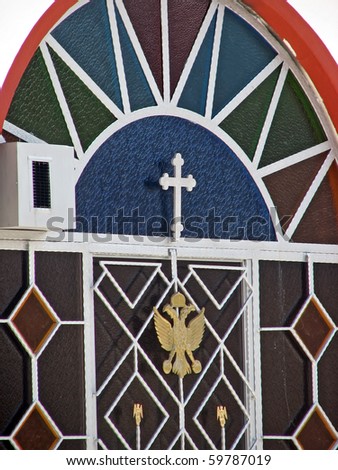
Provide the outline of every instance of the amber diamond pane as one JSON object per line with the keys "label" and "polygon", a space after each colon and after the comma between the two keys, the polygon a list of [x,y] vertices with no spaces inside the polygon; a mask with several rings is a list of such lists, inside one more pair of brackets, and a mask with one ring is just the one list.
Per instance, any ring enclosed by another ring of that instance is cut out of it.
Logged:
{"label": "amber diamond pane", "polygon": [[314,358],[317,358],[322,348],[325,344],[333,328],[333,327],[329,322],[321,308],[314,299],[311,299],[301,316],[296,324],[295,329],[307,348]]}
{"label": "amber diamond pane", "polygon": [[43,345],[56,325],[56,320],[39,294],[33,289],[19,310],[15,315],[12,321],[32,351],[36,354]]}
{"label": "amber diamond pane", "polygon": [[59,439],[58,435],[39,406],[35,406],[29,414],[15,435],[14,440],[21,449],[26,450],[48,450],[54,448]]}
{"label": "amber diamond pane", "polygon": [[320,411],[316,408],[304,426],[296,437],[299,443],[303,449],[308,450],[326,450],[332,448],[336,440],[336,437],[331,430],[325,418]]}

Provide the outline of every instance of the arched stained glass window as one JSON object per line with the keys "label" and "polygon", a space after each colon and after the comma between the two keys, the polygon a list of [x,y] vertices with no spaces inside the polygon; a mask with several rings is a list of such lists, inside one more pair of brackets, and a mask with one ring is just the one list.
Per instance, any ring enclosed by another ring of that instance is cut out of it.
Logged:
{"label": "arched stained glass window", "polygon": [[[338,374],[332,376],[337,352],[337,310],[329,288],[337,280],[338,198],[337,138],[332,125],[313,88],[294,57],[244,5],[228,0],[80,0],[44,38],[24,73],[15,94],[4,125],[4,135],[9,140],[74,146],[74,175],[76,183],[76,233],[71,233],[68,247],[53,241],[55,251],[81,251],[82,265],[73,252],[68,269],[66,258],[58,259],[43,246],[29,252],[30,281],[19,287],[1,324],[5,354],[9,354],[14,367],[24,369],[17,382],[29,375],[29,360],[38,367],[31,372],[34,382],[41,373],[41,387],[35,401],[17,388],[18,417],[10,408],[3,420],[3,445],[21,448],[32,446],[69,448],[71,440],[89,448],[210,449],[231,448],[235,449],[338,448],[337,399],[325,388],[330,374],[330,391],[338,384]],[[176,291],[183,293],[197,312],[205,308],[206,334],[200,354],[204,372],[183,378],[163,374],[152,317],[154,305],[161,310]],[[76,424],[69,422],[62,410],[62,398],[54,402],[51,387],[66,386],[66,378],[59,383],[48,368],[49,360],[58,371],[62,360],[53,356],[68,341],[81,361],[88,361],[87,373],[77,375],[74,389],[84,396],[83,403],[76,403]],[[181,202],[183,229],[178,240],[171,240],[176,203],[171,190],[164,191],[160,179],[173,174],[172,158],[179,153],[184,158],[183,177],[190,173],[196,184],[192,191],[183,191]],[[56,294],[57,288],[70,294],[63,282],[56,279],[65,270],[71,272],[70,285],[81,284],[84,306],[74,298],[74,319],[65,307],[66,302]],[[47,322],[46,331],[32,339],[23,318],[32,302],[40,304],[35,331]],[[143,399],[145,429],[120,417],[134,402]],[[37,429],[45,429],[46,441],[33,445],[27,436]],[[216,409],[226,405],[229,417],[224,428],[217,423]],[[93,331],[81,334],[83,315],[89,317]],[[83,390],[84,385],[97,387],[94,403]],[[41,345],[41,352],[30,346],[30,340]],[[58,274],[46,276],[55,263]],[[18,340],[24,350],[17,354]]]}

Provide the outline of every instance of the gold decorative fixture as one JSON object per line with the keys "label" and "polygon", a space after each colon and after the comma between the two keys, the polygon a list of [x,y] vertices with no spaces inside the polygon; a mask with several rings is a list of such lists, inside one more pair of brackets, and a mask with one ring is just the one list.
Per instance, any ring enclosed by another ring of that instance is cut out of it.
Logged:
{"label": "gold decorative fixture", "polygon": [[135,402],[133,409],[133,416],[135,420],[136,424],[136,426],[140,426],[141,422],[143,418],[143,408],[142,404],[136,403]]}
{"label": "gold decorative fixture", "polygon": [[[189,314],[195,311],[195,307],[191,304],[187,306],[184,294],[176,293],[171,298],[171,303],[164,306],[163,311],[168,314],[172,321],[172,323],[162,316],[154,306],[154,320],[157,336],[162,348],[169,352],[169,358],[163,362],[163,371],[168,375],[171,371],[176,374],[181,378],[192,372],[197,373],[201,372],[202,368],[200,361],[196,360],[192,353],[199,347],[203,337],[205,327],[204,308],[200,311],[198,315],[189,322],[187,327],[185,322]],[[191,367],[187,360],[186,354],[191,361]],[[175,355],[176,355],[175,362],[172,364]]]}
{"label": "gold decorative fixture", "polygon": [[227,410],[225,406],[217,406],[217,419],[219,422],[221,427],[224,428],[228,418]]}

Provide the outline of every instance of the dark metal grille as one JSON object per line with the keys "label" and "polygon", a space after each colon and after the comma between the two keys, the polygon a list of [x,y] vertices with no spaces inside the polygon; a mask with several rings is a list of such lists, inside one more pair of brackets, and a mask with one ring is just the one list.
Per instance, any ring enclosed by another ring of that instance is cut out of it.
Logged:
{"label": "dark metal grille", "polygon": [[34,208],[50,208],[51,206],[50,176],[49,162],[33,161],[32,167],[33,187],[33,198]]}

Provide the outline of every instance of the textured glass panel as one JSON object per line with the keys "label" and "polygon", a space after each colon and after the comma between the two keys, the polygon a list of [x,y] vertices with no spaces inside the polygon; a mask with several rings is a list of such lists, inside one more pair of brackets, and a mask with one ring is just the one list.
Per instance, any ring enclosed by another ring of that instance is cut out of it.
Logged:
{"label": "textured glass panel", "polygon": [[27,353],[22,348],[10,329],[5,325],[0,326],[0,394],[1,401],[0,412],[0,435],[9,435],[22,416],[31,399],[29,374],[30,373],[29,360]]}
{"label": "textured glass panel", "polygon": [[162,56],[161,18],[160,4],[161,4],[160,0],[147,0],[146,2],[142,0],[124,0],[124,4],[127,10],[143,50],[158,86],[161,92],[163,92]]}
{"label": "textured glass panel", "polygon": [[338,202],[338,173],[337,164],[334,163],[314,196],[297,229],[292,239],[296,242],[330,244],[338,244],[338,220],[337,216]]}
{"label": "textured glass panel", "polygon": [[82,144],[83,149],[86,150],[96,137],[108,126],[117,119],[114,116],[61,59],[50,47],[50,52],[69,108]]}
{"label": "textured glass panel", "polygon": [[325,264],[318,263],[314,265],[314,278],[315,292],[320,301],[336,325],[338,325],[338,289],[331,287],[334,286],[338,286],[338,265],[329,263]]}
{"label": "textured glass panel", "polygon": [[96,0],[88,3],[76,11],[55,28],[52,34],[55,38],[83,69],[102,89],[115,103],[122,110],[122,102],[111,35],[110,25],[105,0]]}
{"label": "textured glass panel", "polygon": [[261,334],[262,356],[262,389],[263,401],[262,405],[263,413],[263,433],[266,435],[291,435],[300,423],[311,404],[311,365],[304,353],[294,339],[291,334],[282,332],[265,332]]}
{"label": "textured glass panel", "polygon": [[[158,182],[164,171],[172,175],[171,159],[178,150],[182,153],[185,163],[183,167],[183,175],[192,174],[197,182],[197,189],[191,192],[182,191],[182,212],[186,220],[186,227],[183,235],[188,237],[233,238],[275,240],[275,234],[266,205],[257,187],[245,167],[230,149],[222,141],[209,131],[189,121],[177,117],[160,116],[142,119],[124,127],[109,138],[96,153],[85,168],[77,184],[77,215],[82,218],[83,226],[79,226],[79,230],[105,233],[154,234],[167,235],[172,214],[172,190],[164,191]],[[97,225],[91,222],[91,216],[98,216]]]}
{"label": "textured glass panel", "polygon": [[226,8],[224,17],[216,81],[214,101],[213,115],[217,114],[234,97],[276,56],[276,52],[272,48],[258,32],[241,18]]}
{"label": "textured glass panel", "polygon": [[264,178],[264,181],[275,205],[284,230],[286,230],[308,190],[324,161],[328,153],[325,153],[295,164],[280,171],[274,173]]}
{"label": "textured glass panel", "polygon": [[302,429],[297,435],[297,439],[301,446],[305,450],[326,450],[332,448],[332,447],[336,440],[336,438],[325,418],[317,407],[310,416],[305,425]]}
{"label": "textured glass panel", "polygon": [[310,102],[292,72],[289,72],[287,76],[277,108],[260,162],[261,167],[275,162],[281,159],[321,143],[327,139],[318,118]]}
{"label": "textured glass panel", "polygon": [[266,116],[278,77],[280,71],[280,67],[275,71],[247,97],[219,126],[232,137],[242,148],[251,160],[253,159]]}
{"label": "textured glass panel", "polygon": [[[318,382],[319,402],[325,412],[335,428],[338,429],[338,415],[337,411],[338,407],[338,396],[337,392],[338,388],[338,371],[337,367],[338,347],[338,334],[336,333],[327,349],[325,351],[318,364]],[[332,288],[333,283],[330,283],[332,293],[335,289]]]}
{"label": "textured glass panel", "polygon": [[295,330],[303,342],[314,358],[318,358],[318,355],[326,344],[332,331],[333,326],[329,322],[325,313],[323,312],[321,307],[314,298],[306,306],[295,326]]}
{"label": "textured glass panel", "polygon": [[76,253],[35,252],[36,274],[36,282],[39,287],[48,300],[48,301],[61,320],[69,321],[74,320],[82,320],[83,316],[82,302],[82,264],[81,255]]}
{"label": "textured glass panel", "polygon": [[121,17],[117,8],[115,8],[118,28],[124,65],[128,91],[131,109],[132,111],[146,107],[155,105],[156,104],[153,96],[136,54],[133,46]]}
{"label": "textured glass panel", "polygon": [[270,327],[287,326],[291,324],[295,317],[299,312],[307,297],[307,274],[306,265],[301,263],[261,261],[259,265],[260,267],[260,295],[261,317],[261,327]]}
{"label": "textured glass panel", "polygon": [[62,433],[66,435],[83,435],[85,431],[84,383],[83,335],[83,327],[75,325],[62,325],[52,339],[39,358],[39,396],[42,403],[48,411]]}
{"label": "textured glass panel", "polygon": [[56,318],[47,305],[35,289],[33,289],[29,294],[12,319],[13,323],[32,351],[36,354],[45,343],[56,326]]}
{"label": "textured glass panel", "polygon": [[12,251],[0,250],[0,257],[0,318],[7,318],[12,312],[28,286],[27,271],[27,253],[20,251]]}
{"label": "textured glass panel", "polygon": [[197,56],[178,104],[178,106],[194,111],[202,115],[206,114],[205,113],[206,102],[208,90],[210,70],[216,21],[216,16],[215,14],[210,26]]}
{"label": "textured glass panel", "polygon": [[168,3],[169,25],[170,62],[171,92],[173,94],[190,52],[207,11],[210,4],[210,0],[199,0],[197,3],[196,0],[170,0]]}
{"label": "textured glass panel", "polygon": [[14,435],[14,439],[19,448],[25,450],[46,450],[53,449],[60,438],[57,433],[49,419],[38,405],[36,405],[24,420],[19,429]]}
{"label": "textured glass panel", "polygon": [[33,57],[23,76],[17,89],[6,119],[17,126],[45,141],[49,143],[56,144],[73,145],[50,78],[40,50],[38,50]]}

